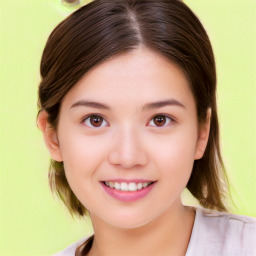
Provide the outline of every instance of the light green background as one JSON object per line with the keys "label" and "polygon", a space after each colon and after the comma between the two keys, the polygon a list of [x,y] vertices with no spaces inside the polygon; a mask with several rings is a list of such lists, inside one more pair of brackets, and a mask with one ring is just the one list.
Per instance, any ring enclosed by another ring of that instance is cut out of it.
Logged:
{"label": "light green background", "polygon": [[[64,207],[52,198],[48,185],[47,174],[49,158],[40,133],[36,126],[37,102],[37,88],[40,79],[39,72],[39,64],[42,51],[48,35],[57,24],[61,20],[74,10],[61,6],[60,0],[14,0],[10,1],[0,0],[0,139],[0,256],[29,256],[48,255],[63,248],[78,239],[92,232],[91,225],[87,222],[72,219]],[[251,0],[187,0],[186,2],[197,14],[205,26],[212,41],[217,63],[218,85],[218,103],[220,114],[222,149],[231,184],[232,195],[237,206],[233,209],[233,213],[256,216],[256,152],[255,148],[256,140],[256,129],[255,125],[256,113],[256,38],[256,2]]]}

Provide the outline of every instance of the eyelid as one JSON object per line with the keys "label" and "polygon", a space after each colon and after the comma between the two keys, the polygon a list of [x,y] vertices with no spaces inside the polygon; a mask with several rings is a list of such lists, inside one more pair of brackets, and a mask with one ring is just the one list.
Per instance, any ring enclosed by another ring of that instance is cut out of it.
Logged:
{"label": "eyelid", "polygon": [[[104,115],[95,113],[91,113],[85,116],[81,119],[81,122],[84,126],[85,121],[89,118],[93,116],[95,116],[103,118],[103,121],[107,122],[108,124],[107,126],[102,126],[98,127],[90,126],[86,125],[86,127],[99,129],[99,128],[106,127],[110,126]],[[167,124],[171,123],[176,122],[174,118],[167,114],[158,113],[160,114],[155,114],[150,120],[148,123],[150,123],[155,117],[159,116],[163,116],[168,119],[170,119],[169,123]],[[161,128],[168,127],[168,125],[159,126],[155,125],[154,125],[150,127],[154,127]]]}
{"label": "eyelid", "polygon": [[92,117],[92,116],[101,117],[103,120],[104,121],[108,123],[106,120],[106,118],[101,114],[93,113],[91,113],[87,115],[82,118],[81,121],[82,124],[89,128],[93,128],[98,129],[100,128],[109,126],[109,124],[106,126],[101,126],[97,127],[93,126],[89,126],[84,124],[86,120]]}
{"label": "eyelid", "polygon": [[170,119],[169,123],[166,125],[166,124],[162,126],[160,126],[154,125],[150,127],[162,128],[170,126],[168,124],[175,122],[175,119],[172,117],[166,114],[162,114],[160,113],[158,114],[157,114],[152,117],[148,123],[150,123],[154,118],[158,116],[162,116],[168,119]]}

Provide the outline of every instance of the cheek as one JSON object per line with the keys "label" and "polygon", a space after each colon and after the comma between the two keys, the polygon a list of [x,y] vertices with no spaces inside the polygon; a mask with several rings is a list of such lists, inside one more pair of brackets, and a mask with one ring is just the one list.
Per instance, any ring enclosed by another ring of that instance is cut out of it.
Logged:
{"label": "cheek", "polygon": [[184,175],[186,176],[186,174],[190,175],[193,166],[194,160],[195,151],[197,139],[197,134],[195,128],[193,132],[193,130],[187,129],[185,133],[185,129],[175,133],[171,134],[168,136],[158,141],[155,141],[152,151],[151,155],[157,164],[159,169],[166,173],[166,175],[174,175],[177,177]]}
{"label": "cheek", "polygon": [[102,146],[102,142],[100,143],[97,139],[85,138],[80,139],[82,138],[75,139],[70,137],[63,140],[63,143],[61,147],[61,150],[63,158],[64,164],[66,164],[68,168],[75,172],[80,170],[85,172],[91,170],[95,169],[97,166],[105,157],[104,147]]}
{"label": "cheek", "polygon": [[[89,199],[91,194],[95,186],[98,186],[97,181],[97,171],[104,160],[106,155],[105,151],[106,151],[102,145],[102,141],[95,137],[76,136],[76,135],[67,132],[63,137],[60,136],[61,145],[61,149],[66,177],[69,185],[71,189],[77,197],[87,209],[91,208],[89,206],[94,203]],[[94,191],[96,197],[97,195],[98,191]]]}
{"label": "cheek", "polygon": [[163,184],[159,187],[163,196],[159,199],[159,203],[162,203],[166,201],[170,201],[175,198],[179,198],[182,192],[186,186],[191,175],[192,170],[194,162],[194,151],[195,143],[188,144],[187,141],[183,141],[183,139],[179,139],[175,140],[173,138],[172,143],[167,143],[168,141],[164,144],[159,144],[159,146],[156,146],[154,153],[155,164],[155,168],[159,171],[159,181]]}
{"label": "cheek", "polygon": [[104,146],[104,142],[100,136],[86,136],[72,127],[66,126],[62,124],[61,128],[58,133],[59,134],[60,148],[64,164],[65,172],[68,180],[80,180],[84,178],[88,178],[89,179],[101,163],[106,157],[106,151]]}

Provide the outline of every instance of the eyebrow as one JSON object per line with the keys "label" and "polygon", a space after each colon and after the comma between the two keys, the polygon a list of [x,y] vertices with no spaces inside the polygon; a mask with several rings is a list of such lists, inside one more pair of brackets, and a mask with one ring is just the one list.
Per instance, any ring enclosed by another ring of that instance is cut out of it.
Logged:
{"label": "eyebrow", "polygon": [[166,100],[158,101],[156,102],[148,103],[143,106],[142,111],[148,111],[150,110],[159,108],[167,106],[178,106],[184,108],[186,107],[180,102],[174,99],[168,99]]}
{"label": "eyebrow", "polygon": [[[147,111],[167,106],[176,106],[184,108],[186,107],[180,102],[174,99],[166,99],[168,100],[164,100],[155,102],[148,103],[143,106],[142,111]],[[76,102],[71,106],[71,108],[84,106],[85,107],[89,107],[107,110],[111,110],[111,107],[105,104],[97,102],[85,100],[81,100]]]}

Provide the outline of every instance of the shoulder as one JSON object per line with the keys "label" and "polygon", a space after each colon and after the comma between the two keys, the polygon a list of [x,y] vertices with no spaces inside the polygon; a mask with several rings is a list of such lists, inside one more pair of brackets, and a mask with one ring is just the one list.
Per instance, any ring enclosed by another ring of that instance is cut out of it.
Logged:
{"label": "shoulder", "polygon": [[75,254],[76,248],[86,241],[89,238],[87,237],[85,238],[83,238],[70,245],[63,250],[52,255],[50,256],[75,256]]}
{"label": "shoulder", "polygon": [[[217,211],[204,209],[205,208],[197,208],[195,221],[194,226],[195,230],[193,230],[192,234],[195,233],[194,242],[198,250],[205,255],[249,255],[256,255],[256,218],[252,217]],[[201,255],[200,253],[197,255]]]}

